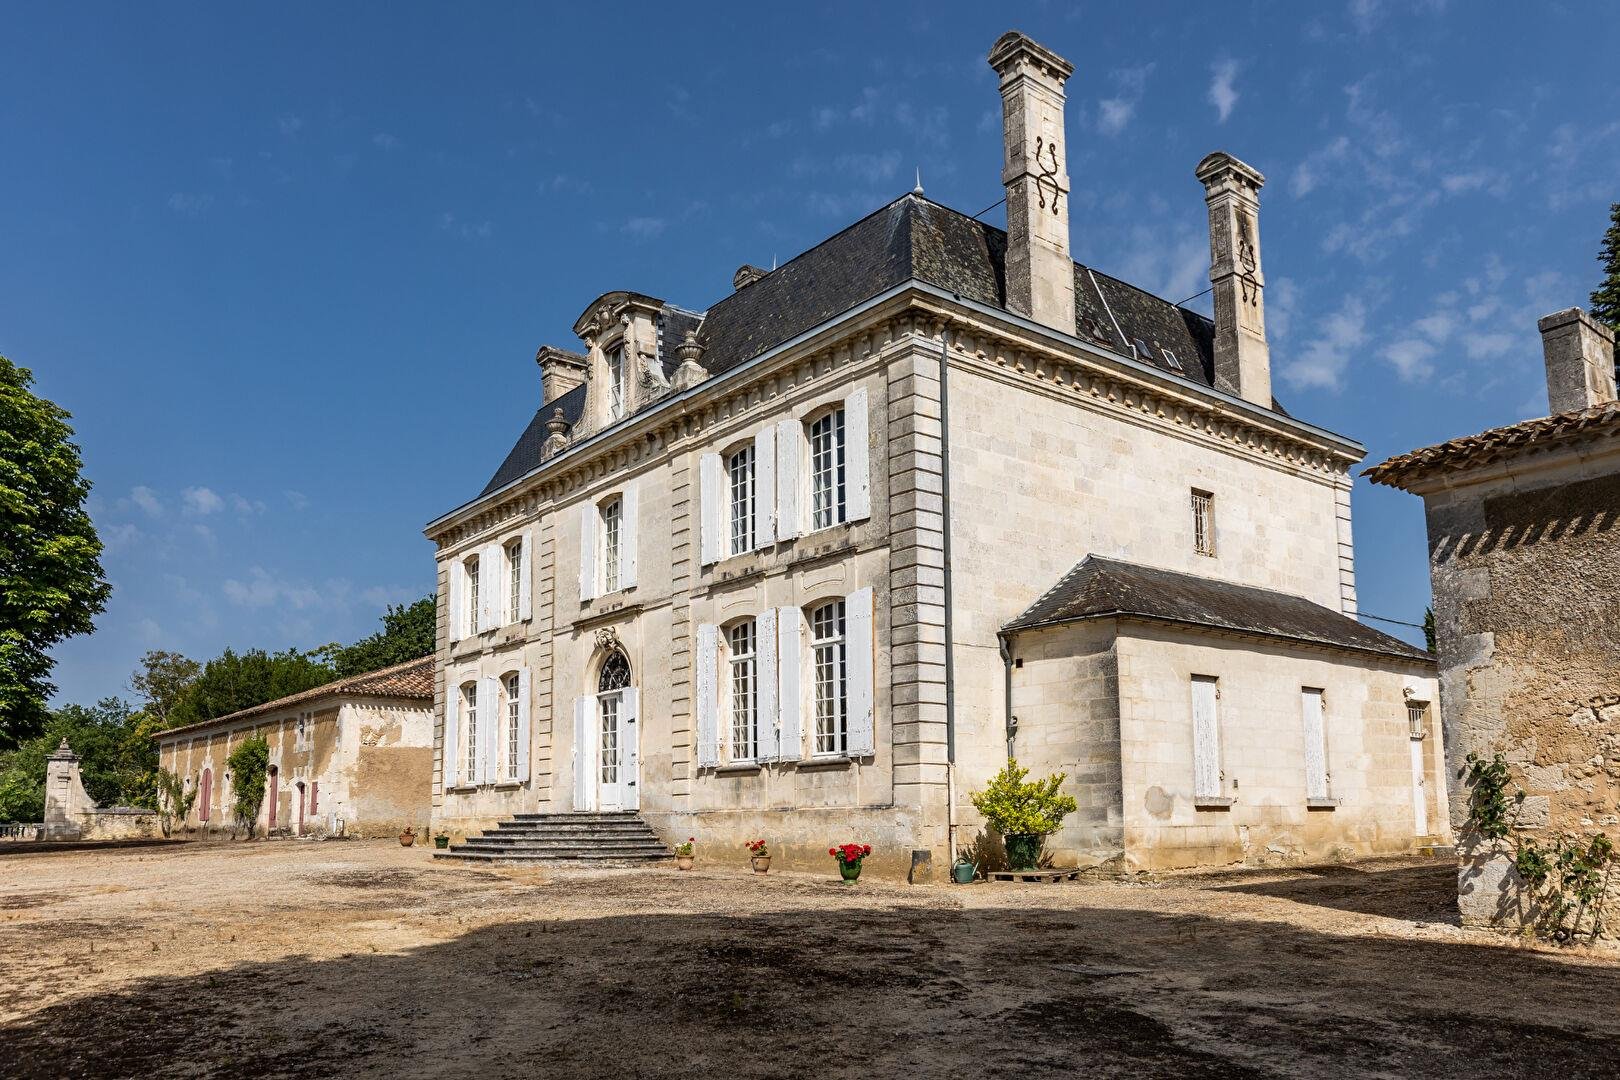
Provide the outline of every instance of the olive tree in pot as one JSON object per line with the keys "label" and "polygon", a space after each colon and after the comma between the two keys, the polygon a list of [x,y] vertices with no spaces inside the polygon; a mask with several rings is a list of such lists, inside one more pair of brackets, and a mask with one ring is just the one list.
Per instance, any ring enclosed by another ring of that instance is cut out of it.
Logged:
{"label": "olive tree in pot", "polygon": [[1009,866],[1014,870],[1032,869],[1038,864],[1045,836],[1059,828],[1064,817],[1078,808],[1073,796],[1059,794],[1058,790],[1067,774],[1058,773],[1041,780],[1026,781],[1029,770],[1019,766],[1015,759],[1009,759],[1005,767],[992,778],[984,790],[971,795],[972,804],[984,817],[988,825],[1002,835]]}

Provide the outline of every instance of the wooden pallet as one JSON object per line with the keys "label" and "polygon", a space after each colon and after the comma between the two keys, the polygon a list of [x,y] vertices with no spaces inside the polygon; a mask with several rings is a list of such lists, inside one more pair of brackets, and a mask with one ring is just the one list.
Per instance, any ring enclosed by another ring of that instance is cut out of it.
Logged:
{"label": "wooden pallet", "polygon": [[1041,869],[1014,871],[994,871],[985,873],[988,881],[1038,882],[1077,881],[1083,872],[1081,868],[1065,868],[1063,869]]}

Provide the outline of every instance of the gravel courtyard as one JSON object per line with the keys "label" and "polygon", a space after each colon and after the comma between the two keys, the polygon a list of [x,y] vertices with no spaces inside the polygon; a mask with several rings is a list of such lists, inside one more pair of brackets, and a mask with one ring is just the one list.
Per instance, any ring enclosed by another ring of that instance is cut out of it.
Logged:
{"label": "gravel courtyard", "polygon": [[500,871],[434,864],[428,852],[388,843],[271,843],[0,855],[0,1075],[10,1076],[765,1077],[1080,1077],[1615,1076],[1620,1025],[1620,955],[1466,934],[1453,926],[1448,863],[1397,859],[1315,870],[1162,876],[1147,882],[911,888],[866,881],[847,889],[831,874],[750,876],[741,857],[701,859],[699,871],[531,868]]}

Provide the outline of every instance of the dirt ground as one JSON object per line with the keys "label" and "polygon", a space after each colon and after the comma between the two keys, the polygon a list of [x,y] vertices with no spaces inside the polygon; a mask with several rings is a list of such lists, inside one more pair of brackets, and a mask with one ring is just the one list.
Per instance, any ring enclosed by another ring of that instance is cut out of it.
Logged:
{"label": "dirt ground", "polygon": [[270,843],[0,855],[0,1076],[238,1076],[537,1077],[1117,1077],[1616,1077],[1620,1063],[1620,954],[1537,946],[1455,927],[1450,863],[1405,859],[1305,870],[1163,876],[1147,882],[911,887],[864,881],[846,888],[832,874],[750,876],[740,858],[702,862],[691,874],[668,869],[483,869],[435,864],[427,852],[382,842]]}

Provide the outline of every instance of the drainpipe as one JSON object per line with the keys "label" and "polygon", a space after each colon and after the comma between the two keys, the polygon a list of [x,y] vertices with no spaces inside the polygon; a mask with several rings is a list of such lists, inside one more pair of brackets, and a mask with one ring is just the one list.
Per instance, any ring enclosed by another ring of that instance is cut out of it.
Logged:
{"label": "drainpipe", "polygon": [[950,864],[957,858],[955,798],[956,743],[953,626],[953,597],[951,563],[951,492],[949,438],[948,359],[949,322],[942,325],[939,380],[939,395],[941,434],[941,499],[943,575],[943,625],[944,647],[947,766],[947,822]]}
{"label": "drainpipe", "polygon": [[1008,636],[1004,633],[997,631],[998,648],[1004,667],[1004,726],[1008,760],[1015,759],[1015,740],[1018,723],[1012,709],[1012,685],[1013,659]]}

